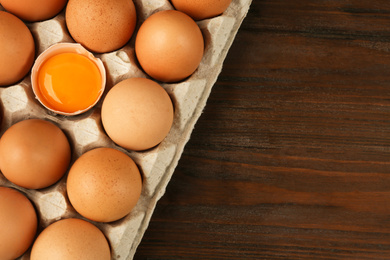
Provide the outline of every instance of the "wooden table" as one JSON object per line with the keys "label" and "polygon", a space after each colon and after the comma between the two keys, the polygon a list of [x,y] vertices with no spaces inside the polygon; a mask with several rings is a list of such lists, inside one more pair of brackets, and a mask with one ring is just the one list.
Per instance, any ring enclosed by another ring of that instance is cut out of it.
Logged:
{"label": "wooden table", "polygon": [[213,89],[204,112],[198,122],[165,194],[159,202],[134,259],[390,259],[390,0],[254,0],[224,63],[223,70]]}

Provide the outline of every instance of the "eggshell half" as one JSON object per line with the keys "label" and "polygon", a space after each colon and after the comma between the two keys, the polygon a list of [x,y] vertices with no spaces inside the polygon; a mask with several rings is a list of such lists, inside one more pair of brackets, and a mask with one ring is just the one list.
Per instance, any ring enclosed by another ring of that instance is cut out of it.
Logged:
{"label": "eggshell half", "polygon": [[[38,56],[33,65],[31,75],[31,81],[32,89],[38,101],[47,109],[57,114],[68,116],[72,116],[77,115],[83,113],[87,111],[97,104],[104,92],[106,84],[106,71],[102,61],[98,58],[97,58],[80,44],[76,43],[58,43],[51,46]],[[82,55],[86,57],[90,60],[96,65],[99,70],[101,78],[101,82],[100,91],[98,96],[94,103],[84,109],[72,112],[67,112],[61,111],[57,109],[52,108],[50,104],[46,102],[44,97],[42,93],[40,92],[38,82],[38,77],[39,71],[41,67],[45,62],[45,61],[54,56],[62,53],[74,53]]]}

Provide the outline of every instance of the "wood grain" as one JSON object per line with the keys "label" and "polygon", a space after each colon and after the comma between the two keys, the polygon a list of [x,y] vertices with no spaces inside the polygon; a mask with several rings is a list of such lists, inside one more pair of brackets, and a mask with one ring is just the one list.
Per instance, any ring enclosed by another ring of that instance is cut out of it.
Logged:
{"label": "wood grain", "polygon": [[225,61],[222,72],[213,89],[204,112],[198,122],[165,194],[158,204],[148,228],[134,259],[390,259],[390,0],[329,0],[325,1],[305,0],[292,1],[276,0],[254,0]]}

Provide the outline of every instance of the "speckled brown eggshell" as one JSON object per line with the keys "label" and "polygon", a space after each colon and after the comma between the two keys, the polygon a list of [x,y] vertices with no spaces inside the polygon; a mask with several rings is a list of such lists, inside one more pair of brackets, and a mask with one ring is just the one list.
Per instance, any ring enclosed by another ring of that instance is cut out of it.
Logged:
{"label": "speckled brown eggshell", "polygon": [[30,260],[74,260],[78,259],[87,260],[110,260],[111,258],[110,248],[107,240],[102,232],[96,226],[91,223],[81,219],[71,218],[59,220],[50,225],[40,233],[33,245]]}
{"label": "speckled brown eggshell", "polygon": [[126,154],[118,150],[111,148],[96,148],[85,153],[78,158],[72,166],[69,172],[67,180],[67,191],[70,202],[77,212],[88,219],[99,222],[111,222],[122,218],[131,212],[137,203],[141,193],[142,187],[142,178],[137,166],[133,160]]}
{"label": "speckled brown eggshell", "polygon": [[110,52],[118,49],[126,44],[131,37],[134,31],[136,23],[136,10],[133,1],[129,0],[69,0],[66,9],[66,24],[69,32],[75,41],[81,44],[90,51],[100,53]]}

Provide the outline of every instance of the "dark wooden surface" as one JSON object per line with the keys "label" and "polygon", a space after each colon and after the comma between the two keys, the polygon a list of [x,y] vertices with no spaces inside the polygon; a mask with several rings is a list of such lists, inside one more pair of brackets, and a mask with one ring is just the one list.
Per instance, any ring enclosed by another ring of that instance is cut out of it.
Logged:
{"label": "dark wooden surface", "polygon": [[205,110],[198,122],[165,194],[159,202],[134,259],[390,259],[390,0],[254,0],[225,61],[222,73],[213,89]]}

